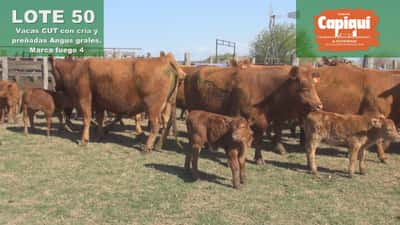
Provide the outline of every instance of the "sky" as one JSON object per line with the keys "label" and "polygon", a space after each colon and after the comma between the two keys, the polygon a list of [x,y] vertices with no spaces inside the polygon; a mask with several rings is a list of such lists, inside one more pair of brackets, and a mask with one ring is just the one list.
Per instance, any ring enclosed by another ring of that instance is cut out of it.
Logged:
{"label": "sky", "polygon": [[[105,47],[142,48],[141,55],[149,52],[154,56],[158,56],[160,51],[172,52],[178,60],[183,59],[184,52],[190,52],[193,60],[201,60],[215,54],[215,39],[218,38],[236,42],[238,46],[238,55],[243,56],[248,55],[250,44],[255,38],[257,34],[268,26],[268,17],[271,1],[273,12],[278,15],[285,15],[291,11],[295,11],[295,0],[248,0],[244,1],[234,0],[143,0],[105,0],[105,9]],[[231,52],[230,48],[221,48],[220,53],[226,53]],[[289,20],[278,17],[277,23]]]}

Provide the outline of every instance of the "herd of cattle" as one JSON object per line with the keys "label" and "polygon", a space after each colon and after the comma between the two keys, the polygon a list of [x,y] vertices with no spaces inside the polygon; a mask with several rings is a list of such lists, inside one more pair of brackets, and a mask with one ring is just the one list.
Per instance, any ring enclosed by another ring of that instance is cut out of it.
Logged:
{"label": "herd of cattle", "polygon": [[[141,132],[140,125],[140,113],[145,112],[149,121],[150,131],[143,151],[148,152],[155,148],[161,148],[172,126],[176,136],[176,106],[189,113],[186,120],[190,149],[186,149],[185,168],[192,173],[193,178],[198,179],[198,161],[200,150],[206,146],[211,149],[224,148],[228,157],[228,163],[232,171],[233,185],[237,189],[245,180],[245,164],[247,152],[253,144],[255,148],[255,161],[259,164],[264,164],[262,153],[262,141],[269,125],[275,133],[271,141],[279,152],[284,153],[285,148],[281,141],[281,133],[288,121],[294,122],[304,129],[308,165],[313,174],[318,174],[315,159],[315,153],[319,143],[324,141],[334,145],[343,145],[349,148],[349,175],[354,176],[355,160],[359,159],[360,173],[365,174],[365,150],[371,146],[376,144],[379,158],[384,163],[387,159],[384,152],[391,142],[400,141],[396,126],[400,121],[400,73],[396,71],[385,72],[376,70],[359,68],[350,64],[338,63],[328,63],[320,67],[304,66],[265,66],[253,65],[247,61],[239,63],[232,60],[230,67],[202,66],[179,66],[172,54],[161,53],[160,57],[141,59],[62,59],[49,58],[55,82],[55,92],[39,89],[26,89],[21,99],[18,85],[9,81],[0,81],[0,106],[2,123],[8,111],[8,120],[14,119],[16,123],[18,106],[23,113],[24,131],[28,132],[28,124],[34,127],[34,112],[43,111],[47,119],[47,134],[50,135],[51,119],[54,114],[59,117],[60,123],[68,127],[71,123],[71,114],[74,109],[83,116],[83,131],[80,145],[86,145],[89,141],[90,126],[94,115],[96,127],[96,138],[100,140],[104,135],[104,121],[106,112],[113,113],[118,121],[125,117],[136,117],[137,132]],[[156,138],[161,132],[161,137],[155,146]]]}

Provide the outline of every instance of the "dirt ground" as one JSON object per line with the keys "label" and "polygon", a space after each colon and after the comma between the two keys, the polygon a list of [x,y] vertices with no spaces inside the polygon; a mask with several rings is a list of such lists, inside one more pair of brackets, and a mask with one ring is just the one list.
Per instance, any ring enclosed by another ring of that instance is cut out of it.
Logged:
{"label": "dirt ground", "polygon": [[[78,129],[74,134],[58,130],[58,121],[53,117],[54,127],[51,138],[46,138],[44,119],[39,116],[37,120],[37,130],[28,136],[22,134],[22,124],[0,126],[0,224],[202,224],[390,224],[400,224],[400,152],[399,145],[393,144],[388,152],[389,160],[387,164],[380,163],[373,149],[367,156],[367,176],[356,175],[352,180],[347,177],[347,155],[345,149],[323,145],[317,153],[317,163],[322,176],[318,178],[308,173],[305,154],[297,139],[285,137],[285,144],[289,153],[283,156],[271,151],[272,147],[268,140],[265,140],[264,158],[268,161],[265,166],[258,166],[253,163],[254,149],[250,152],[247,166],[248,182],[239,190],[234,190],[231,186],[231,173],[226,163],[227,160],[222,150],[215,152],[203,151],[199,162],[201,181],[193,182],[190,176],[183,170],[184,150],[178,148],[172,136],[161,151],[155,151],[150,154],[142,154],[140,140],[135,138],[133,120],[124,120],[125,126],[117,125],[101,143],[91,142],[88,147],[78,147],[77,142],[80,138],[81,121],[74,121]],[[186,143],[184,122],[179,120],[180,140]]]}

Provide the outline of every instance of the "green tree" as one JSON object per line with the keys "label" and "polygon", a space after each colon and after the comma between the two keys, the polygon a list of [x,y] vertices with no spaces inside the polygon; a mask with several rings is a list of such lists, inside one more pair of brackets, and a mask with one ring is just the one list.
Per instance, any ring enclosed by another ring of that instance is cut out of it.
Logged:
{"label": "green tree", "polygon": [[272,30],[266,29],[261,31],[252,43],[250,51],[251,55],[256,58],[256,63],[264,63],[267,54],[272,55],[272,52],[275,52],[276,59],[277,57],[281,63],[290,63],[292,55],[296,47],[296,27],[292,24],[276,24]]}

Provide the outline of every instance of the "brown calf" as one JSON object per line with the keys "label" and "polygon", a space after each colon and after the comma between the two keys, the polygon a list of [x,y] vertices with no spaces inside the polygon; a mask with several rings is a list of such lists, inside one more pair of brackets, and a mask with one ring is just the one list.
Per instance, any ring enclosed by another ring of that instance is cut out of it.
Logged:
{"label": "brown calf", "polygon": [[61,113],[64,108],[65,99],[64,95],[58,92],[47,91],[39,88],[33,89],[27,89],[24,93],[22,97],[21,110],[23,113],[24,129],[24,133],[28,135],[28,118],[32,129],[34,129],[34,115],[37,111],[41,111],[45,114],[47,122],[47,136],[50,136],[51,122],[52,117],[55,112],[58,117],[62,125],[63,121],[63,118]]}
{"label": "brown calf", "polygon": [[11,116],[13,119],[15,124],[16,122],[17,124],[17,110],[20,98],[19,88],[15,82],[7,81],[0,81],[0,101],[1,119],[2,123],[4,122],[6,111],[8,111],[8,122],[11,121]]}
{"label": "brown calf", "polygon": [[321,141],[325,141],[331,144],[344,144],[349,150],[349,175],[351,178],[354,174],[355,168],[355,162],[358,156],[359,158],[359,168],[361,174],[365,174],[365,164],[366,148],[367,148],[381,140],[388,141],[400,141],[400,136],[393,121],[384,117],[383,115],[375,116],[346,115],[327,112],[312,112],[306,117],[304,124],[306,139],[307,161],[311,171],[318,176],[317,167],[315,161],[315,155],[317,147]]}
{"label": "brown calf", "polygon": [[188,116],[187,121],[187,126],[189,137],[189,142],[191,146],[191,150],[186,152],[185,165],[185,169],[190,171],[190,163],[192,163],[192,176],[196,181],[198,178],[198,162],[199,154],[205,143],[209,144],[212,149],[216,149],[219,147],[224,148],[228,158],[228,163],[232,171],[233,183],[234,188],[239,188],[241,183],[245,183],[245,163],[247,151],[251,144],[252,140],[252,132],[248,122],[244,118],[238,117],[235,118],[202,111],[191,111]]}

